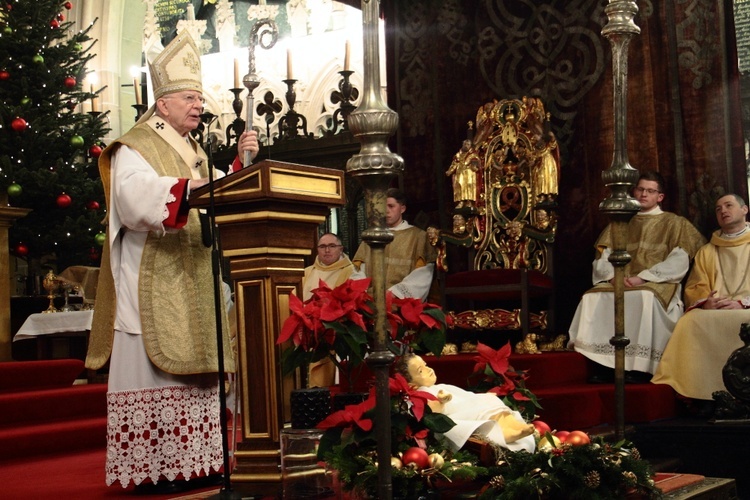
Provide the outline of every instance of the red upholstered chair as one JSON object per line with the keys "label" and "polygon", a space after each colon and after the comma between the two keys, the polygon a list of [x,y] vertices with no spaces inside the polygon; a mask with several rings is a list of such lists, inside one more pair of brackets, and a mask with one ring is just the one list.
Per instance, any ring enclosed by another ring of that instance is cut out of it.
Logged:
{"label": "red upholstered chair", "polygon": [[[453,229],[449,231],[428,228],[431,241],[438,251],[437,264],[445,308],[454,321],[456,328],[475,330],[517,330],[524,334],[553,332],[554,290],[552,255],[557,222],[556,199],[559,177],[559,158],[556,139],[549,129],[549,118],[539,98],[524,98],[489,102],[478,109],[475,131],[470,121],[468,136],[445,175],[452,175],[455,207],[453,211]],[[460,251],[467,262],[465,271],[451,272],[448,265],[450,253]]]}

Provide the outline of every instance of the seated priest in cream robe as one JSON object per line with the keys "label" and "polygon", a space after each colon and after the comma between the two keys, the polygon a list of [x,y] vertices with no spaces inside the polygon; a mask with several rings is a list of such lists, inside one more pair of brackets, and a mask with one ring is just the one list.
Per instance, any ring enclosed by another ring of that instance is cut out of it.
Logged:
{"label": "seated priest in cream robe", "polygon": [[746,221],[748,207],[742,198],[732,193],[719,198],[716,203],[716,214],[720,229],[713,233],[711,241],[699,250],[685,288],[685,301],[689,306],[688,312],[678,321],[652,382],[671,385],[680,395],[699,400],[711,400],[713,392],[726,390],[722,376],[722,370],[730,354],[744,345],[738,334],[742,323],[750,322],[750,228]]}
{"label": "seated priest in cream robe", "polygon": [[[664,198],[664,180],[657,172],[646,172],[640,176],[634,193],[641,205],[641,210],[628,223],[626,248],[632,259],[624,268],[624,295],[625,319],[624,332],[630,341],[625,350],[625,367],[629,381],[645,381],[655,371],[675,324],[683,313],[683,304],[681,298],[681,281],[687,273],[691,260],[705,240],[692,224],[684,218],[661,210],[659,204]],[[612,225],[603,231],[596,243],[598,256],[593,265],[593,281],[595,286],[585,293],[577,309],[569,330],[570,337],[569,346],[596,363],[610,369],[614,367],[614,347],[608,342],[614,334],[614,294],[613,290],[614,268],[608,259],[612,251]]]}
{"label": "seated priest in cream robe", "polygon": [[[325,233],[319,239],[317,247],[317,255],[313,264],[305,268],[303,280],[303,301],[311,298],[314,290],[318,288],[321,280],[327,284],[330,288],[334,288],[349,279],[354,270],[352,263],[343,251],[343,245],[339,237],[333,233]],[[336,372],[336,367],[331,359],[327,358],[310,365],[308,387],[327,387],[335,384]]]}
{"label": "seated priest in cream robe", "polygon": [[[425,302],[431,290],[436,256],[434,248],[430,245],[425,231],[408,223],[402,218],[406,208],[406,197],[399,189],[391,188],[387,192],[386,224],[393,234],[394,240],[385,247],[385,288],[400,298],[417,298]],[[352,279],[362,279],[368,277],[372,266],[370,246],[363,241],[352,260],[355,270]]]}

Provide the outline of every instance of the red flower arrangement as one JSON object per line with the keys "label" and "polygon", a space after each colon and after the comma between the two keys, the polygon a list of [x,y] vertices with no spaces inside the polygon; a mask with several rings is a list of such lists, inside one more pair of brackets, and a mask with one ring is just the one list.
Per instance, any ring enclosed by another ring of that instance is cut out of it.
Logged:
{"label": "red flower arrangement", "polygon": [[[294,295],[290,296],[290,315],[283,324],[277,345],[291,341],[292,345],[284,351],[282,358],[282,370],[286,374],[294,370],[325,358],[330,358],[344,374],[350,377],[350,369],[360,364],[371,351],[376,312],[373,297],[367,293],[371,279],[355,280],[351,279],[334,288],[330,288],[321,280],[317,289],[313,290],[311,298],[303,301]],[[445,343],[446,316],[439,306],[411,298],[400,299],[387,292],[386,297],[386,314],[389,327],[388,348],[398,356],[408,348],[440,354]]]}
{"label": "red flower arrangement", "polygon": [[509,407],[520,412],[526,421],[534,421],[536,409],[541,408],[535,395],[524,385],[528,376],[527,372],[514,370],[509,361],[511,350],[510,342],[497,350],[478,342],[477,347],[478,356],[475,356],[476,363],[470,380],[477,380],[476,385],[470,388],[473,392],[486,392],[493,393],[501,397],[504,403]]}
{"label": "red flower arrangement", "polygon": [[[400,373],[389,379],[391,440],[391,460],[394,497],[407,498],[419,498],[438,483],[467,479],[471,480],[486,472],[486,468],[476,465],[476,458],[466,451],[453,454],[442,445],[437,436],[453,427],[455,423],[447,415],[432,412],[427,402],[437,399],[433,394],[412,388]],[[325,461],[329,467],[335,470],[345,490],[376,497],[378,484],[376,439],[378,422],[373,418],[376,401],[375,388],[372,388],[367,400],[359,404],[348,406],[324,419],[317,427],[325,431],[318,450],[318,458]],[[424,463],[420,463],[420,454]]]}

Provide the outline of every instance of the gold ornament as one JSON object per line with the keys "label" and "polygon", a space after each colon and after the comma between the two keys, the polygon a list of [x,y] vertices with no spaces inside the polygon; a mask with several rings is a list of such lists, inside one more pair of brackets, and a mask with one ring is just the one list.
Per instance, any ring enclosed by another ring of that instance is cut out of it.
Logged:
{"label": "gold ornament", "polygon": [[537,446],[539,450],[549,450],[553,448],[560,448],[561,442],[559,438],[555,436],[551,436],[552,438],[552,442],[549,441],[546,435],[541,438]]}
{"label": "gold ornament", "polygon": [[429,462],[431,467],[435,469],[441,469],[445,463],[444,459],[442,455],[438,453],[433,453],[428,456]]}
{"label": "gold ornament", "polygon": [[398,470],[400,470],[403,466],[402,460],[397,457],[391,457],[391,458],[390,462],[392,467]]}

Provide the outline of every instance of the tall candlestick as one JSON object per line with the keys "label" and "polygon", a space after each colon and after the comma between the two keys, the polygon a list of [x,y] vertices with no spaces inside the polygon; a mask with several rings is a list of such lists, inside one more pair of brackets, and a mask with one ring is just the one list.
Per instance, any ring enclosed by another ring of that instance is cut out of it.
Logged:
{"label": "tall candlestick", "polygon": [[138,105],[142,105],[141,90],[140,84],[137,77],[133,77],[133,84],[135,96],[135,103]]}
{"label": "tall candlestick", "polygon": [[343,70],[345,71],[349,71],[350,63],[350,41],[346,39],[345,46],[345,50],[344,65]]}
{"label": "tall candlestick", "polygon": [[293,77],[292,64],[292,60],[291,49],[287,49],[287,79],[292,81]]}
{"label": "tall candlestick", "polygon": [[234,88],[240,88],[239,67],[239,63],[238,59],[234,58]]}
{"label": "tall candlestick", "polygon": [[[94,112],[98,111],[97,100],[96,95],[91,96],[91,102],[92,112]],[[90,84],[90,91],[93,95],[94,91],[94,87],[93,84]]]}

